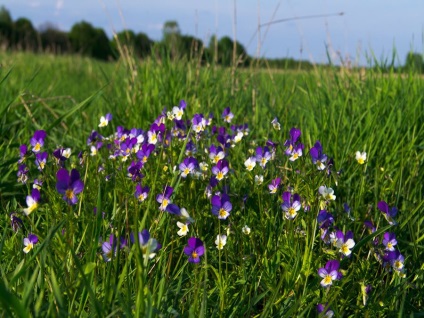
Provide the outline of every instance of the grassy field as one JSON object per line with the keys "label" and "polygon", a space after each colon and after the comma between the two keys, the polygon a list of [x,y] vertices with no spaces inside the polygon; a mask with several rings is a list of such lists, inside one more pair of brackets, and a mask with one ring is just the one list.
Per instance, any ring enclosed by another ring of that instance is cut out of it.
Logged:
{"label": "grassy field", "polygon": [[[417,74],[384,73],[376,69],[360,72],[320,67],[311,72],[275,72],[262,69],[229,69],[201,66],[195,62],[135,61],[129,58],[113,63],[105,63],[74,56],[61,57],[1,53],[0,84],[0,201],[2,212],[0,224],[0,315],[22,317],[79,316],[194,317],[269,317],[333,315],[337,317],[418,317],[424,315],[424,199],[424,80]],[[99,128],[100,118],[111,113],[112,119]],[[357,152],[367,152],[365,161],[358,161]],[[35,179],[43,184],[34,188]]]}

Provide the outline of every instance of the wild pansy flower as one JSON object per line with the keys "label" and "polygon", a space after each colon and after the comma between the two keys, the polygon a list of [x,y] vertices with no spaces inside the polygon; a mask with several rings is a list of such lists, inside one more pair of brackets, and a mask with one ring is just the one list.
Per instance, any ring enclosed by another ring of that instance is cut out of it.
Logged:
{"label": "wild pansy flower", "polygon": [[96,144],[91,146],[90,149],[90,155],[93,156],[97,155],[99,149],[102,147],[103,143],[101,142],[97,142]]}
{"label": "wild pansy flower", "polygon": [[276,130],[280,130],[281,128],[279,121],[278,123],[278,118],[276,117],[271,121],[271,125],[272,124],[274,129]]}
{"label": "wild pansy flower", "polygon": [[22,144],[19,149],[20,160],[19,158],[18,163],[21,164],[21,163],[25,162],[26,158],[28,154],[27,144],[26,146],[26,144]]}
{"label": "wild pansy flower", "polygon": [[197,160],[195,158],[191,157],[187,157],[181,162],[179,166],[181,173],[181,177],[185,178],[186,177],[190,174],[194,173],[194,172],[198,166]]}
{"label": "wild pansy flower", "polygon": [[217,216],[218,216],[218,219],[222,219],[224,220],[228,218],[232,209],[232,205],[230,201],[229,196],[225,193],[224,193],[220,195],[222,196],[216,195],[214,195],[211,200],[212,206],[212,213]]}
{"label": "wild pansy flower", "polygon": [[195,143],[191,140],[188,142],[187,143],[185,148],[185,152],[186,156],[191,157],[193,157],[196,152],[197,154],[197,148]]}
{"label": "wild pansy flower", "polygon": [[269,190],[271,194],[275,194],[277,191],[279,187],[281,180],[281,178],[276,178],[271,181],[271,184],[268,185]]}
{"label": "wild pansy flower", "polygon": [[320,186],[319,189],[319,193],[321,194],[325,201],[334,200],[336,199],[336,196],[334,194],[334,190],[332,188],[328,188],[325,186]]}
{"label": "wild pansy flower", "polygon": [[[138,244],[139,244],[142,251],[143,255],[145,261],[152,259],[156,256],[156,252],[162,247],[160,243],[155,239],[150,237],[150,232],[146,229],[145,229],[138,233]],[[135,239],[133,233],[130,234],[130,239],[132,243],[135,243]]]}
{"label": "wild pansy flower", "polygon": [[320,284],[324,287],[328,287],[331,286],[334,280],[339,280],[342,278],[342,274],[338,270],[340,265],[339,261],[335,260],[329,260],[323,268],[319,268],[318,272],[319,276],[323,278],[323,279]]}
{"label": "wild pansy flower", "polygon": [[[328,304],[318,304],[316,308],[319,316],[322,317],[330,318],[334,316],[334,312],[328,306]],[[325,313],[324,311],[325,309]]]}
{"label": "wild pansy flower", "polygon": [[357,162],[362,165],[363,164],[364,164],[367,158],[367,154],[368,153],[364,152],[357,151],[355,155]]}
{"label": "wild pansy flower", "polygon": [[25,248],[23,249],[24,253],[27,253],[32,250],[34,246],[38,241],[38,237],[34,234],[29,234],[28,237],[24,238],[23,245],[24,243]]}
{"label": "wild pansy flower", "polygon": [[80,178],[80,174],[76,169],[72,169],[70,174],[66,169],[63,168],[58,171],[56,175],[57,179],[56,188],[59,193],[63,194],[63,198],[68,204],[73,205],[77,203],[78,199],[76,195],[82,192],[84,188],[84,183]]}
{"label": "wild pansy flower", "polygon": [[36,130],[34,134],[30,141],[31,146],[33,147],[32,150],[34,153],[38,153],[44,145],[44,141],[46,137],[46,132],[43,130]]}
{"label": "wild pansy flower", "polygon": [[56,161],[57,164],[62,163],[67,160],[70,156],[71,154],[71,150],[70,148],[66,148],[66,149],[60,147],[54,151],[53,152],[53,156],[55,157]]}
{"label": "wild pansy flower", "polygon": [[24,184],[27,182],[28,178],[29,169],[27,168],[26,164],[23,163],[18,166],[18,171],[17,173],[18,181]]}
{"label": "wild pansy flower", "polygon": [[24,214],[27,216],[37,209],[40,199],[40,193],[38,189],[33,189],[30,196],[29,194],[26,198],[26,203],[28,207],[23,210]]}
{"label": "wild pansy flower", "polygon": [[249,157],[244,163],[245,166],[248,171],[252,171],[253,169],[256,165],[256,158],[254,157]]}
{"label": "wild pansy flower", "polygon": [[47,162],[48,154],[47,152],[39,152],[35,154],[35,162],[37,167],[40,171],[44,169],[46,162]]}
{"label": "wild pansy flower", "polygon": [[139,202],[143,202],[147,197],[150,190],[148,186],[142,187],[139,183],[138,185],[137,183],[135,192],[134,194],[136,198],[137,198]]}
{"label": "wild pansy flower", "polygon": [[228,148],[231,146],[232,136],[226,132],[226,128],[224,127],[219,127],[218,130],[217,140],[224,148]]}
{"label": "wild pansy flower", "polygon": [[194,223],[195,221],[189,214],[185,208],[181,208],[180,211],[180,218],[187,224]]}
{"label": "wild pansy flower", "polygon": [[188,239],[188,244],[184,249],[184,253],[189,256],[188,261],[192,263],[199,263],[200,261],[200,256],[202,256],[203,255],[205,250],[203,242],[198,238],[192,237]]}
{"label": "wild pansy flower", "polygon": [[387,233],[384,233],[382,242],[385,247],[385,250],[389,251],[393,251],[395,250],[394,246],[398,245],[397,244],[396,236],[395,233],[385,232]]}
{"label": "wild pansy flower", "polygon": [[233,119],[234,115],[230,110],[230,107],[226,107],[223,112],[222,114],[222,118],[223,118],[225,122],[230,123],[231,123],[232,119]]}
{"label": "wild pansy flower", "polygon": [[379,202],[378,202],[377,206],[380,211],[383,212],[384,216],[389,223],[391,225],[395,225],[397,224],[394,219],[398,212],[398,209],[395,207],[391,207],[391,209],[385,201],[381,201]]}
{"label": "wild pansy flower", "polygon": [[186,102],[183,100],[181,100],[179,104],[179,106],[174,106],[172,110],[173,117],[177,120],[181,120],[184,113],[184,109],[186,108]]}
{"label": "wild pansy flower", "polygon": [[217,237],[215,241],[215,244],[218,250],[222,250],[226,244],[227,242],[227,235],[217,235]]}
{"label": "wild pansy flower", "polygon": [[351,215],[351,210],[348,204],[348,203],[345,202],[343,205],[344,210],[347,214],[348,218],[353,221],[355,220]]}
{"label": "wild pansy flower", "polygon": [[135,182],[138,182],[144,177],[141,172],[143,165],[142,163],[138,161],[136,162],[133,161],[127,169],[128,173],[127,175]]}
{"label": "wild pansy flower", "polygon": [[104,241],[102,244],[103,258],[105,262],[107,262],[111,261],[112,258],[116,256],[117,252],[117,241],[114,235],[112,234],[110,234],[109,239],[109,241]]}
{"label": "wild pansy flower", "polygon": [[169,186],[165,186],[164,191],[162,194],[157,195],[156,200],[160,205],[159,210],[162,211],[166,211],[172,214],[180,215],[180,210],[178,206],[174,204],[171,203],[171,199],[170,198],[173,192],[173,188]]}
{"label": "wild pansy flower", "polygon": [[256,185],[260,185],[262,184],[264,179],[263,175],[255,175],[255,183]]}
{"label": "wild pansy flower", "polygon": [[284,145],[286,148],[285,153],[287,156],[291,156],[293,162],[299,155],[299,149],[300,151],[300,155],[302,154],[301,151],[303,148],[303,144],[298,144],[297,146],[297,142],[301,134],[301,133],[300,129],[295,128],[291,128],[290,133],[290,138],[285,141]]}
{"label": "wild pansy flower", "polygon": [[269,152],[269,148],[267,147],[261,148],[263,147],[257,147],[256,150],[256,160],[262,168],[265,168],[266,165],[269,160],[271,160],[271,153]]}
{"label": "wild pansy flower", "polygon": [[317,218],[318,223],[320,224],[321,238],[324,242],[324,243],[329,244],[330,242],[329,232],[330,226],[334,223],[334,219],[332,215],[325,210],[320,210],[320,211]]}
{"label": "wild pansy flower", "polygon": [[[368,229],[371,234],[375,232],[376,231],[376,227],[373,224],[371,220],[368,220],[364,221],[364,226]],[[376,236],[373,240],[373,243],[376,247],[379,243],[379,238],[377,237]]]}
{"label": "wild pansy flower", "polygon": [[251,231],[250,226],[249,228],[246,224],[244,227],[243,225],[242,232],[246,235],[250,235]]}
{"label": "wild pansy flower", "polygon": [[13,230],[13,231],[17,232],[19,229],[20,228],[24,227],[23,221],[18,217],[16,216],[16,212],[11,212],[13,213],[10,213],[11,226]]}
{"label": "wild pansy flower", "polygon": [[202,114],[195,114],[192,119],[192,127],[193,131],[194,131],[199,134],[199,133],[203,132],[206,127],[206,121],[203,116]]}
{"label": "wild pansy flower", "polygon": [[383,257],[383,266],[387,268],[388,265],[392,266],[395,271],[399,272],[403,271],[404,267],[404,258],[402,254],[397,250],[393,250],[395,251],[386,251],[386,252]]}
{"label": "wild pansy flower", "polygon": [[215,176],[218,181],[220,181],[226,176],[229,171],[229,164],[227,160],[223,159],[221,160],[219,160],[216,166],[212,167],[211,171]]}
{"label": "wild pansy flower", "polygon": [[187,233],[189,232],[188,224],[177,221],[177,226],[181,229],[176,233],[180,236],[184,236],[188,234]]}
{"label": "wild pansy flower", "polygon": [[343,254],[344,256],[348,256],[351,254],[351,250],[355,245],[355,243],[353,239],[353,231],[348,231],[345,236],[342,231],[338,230],[337,232],[336,230],[336,240],[335,245],[339,248],[339,252]]}
{"label": "wild pansy flower", "polygon": [[284,212],[285,210],[285,217],[290,220],[294,219],[297,215],[297,212],[300,210],[301,206],[300,198],[299,194],[294,194],[293,196],[290,192],[286,191],[288,192],[284,192],[282,196],[283,202],[281,206],[283,210]]}
{"label": "wild pansy flower", "polygon": [[318,170],[324,170],[326,166],[325,165],[326,160],[327,162],[327,157],[324,153],[323,155],[321,143],[318,141],[316,141],[315,146],[310,149],[310,153],[312,160],[313,164],[314,164],[317,166]]}
{"label": "wild pansy flower", "polygon": [[87,145],[93,145],[97,142],[101,141],[103,138],[97,131],[93,130],[90,134],[88,138],[87,139]]}
{"label": "wild pansy flower", "polygon": [[154,146],[159,140],[160,142],[162,137],[164,134],[165,130],[165,126],[162,122],[158,125],[157,123],[153,123],[147,133],[148,141],[149,144],[153,144]]}
{"label": "wild pansy flower", "polygon": [[108,124],[112,119],[112,115],[109,113],[104,116],[101,116],[100,121],[100,125],[99,123],[98,127],[104,127],[108,125]]}
{"label": "wild pansy flower", "polygon": [[244,133],[240,131],[235,134],[237,135],[234,135],[233,139],[234,143],[239,143],[242,139],[244,135]]}
{"label": "wild pansy flower", "polygon": [[152,152],[154,151],[155,147],[153,144],[143,144],[136,154],[137,158],[140,159],[143,164],[145,164],[147,161]]}
{"label": "wild pansy flower", "polygon": [[209,157],[212,162],[216,164],[221,160],[225,158],[225,152],[224,152],[222,147],[220,146],[216,147],[216,146],[212,144],[209,148]]}

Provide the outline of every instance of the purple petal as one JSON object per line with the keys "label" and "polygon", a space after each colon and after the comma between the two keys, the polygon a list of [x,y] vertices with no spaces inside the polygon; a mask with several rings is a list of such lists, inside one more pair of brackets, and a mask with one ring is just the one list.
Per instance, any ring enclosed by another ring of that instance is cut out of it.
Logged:
{"label": "purple petal", "polygon": [[384,201],[379,201],[377,205],[378,209],[384,213],[388,214],[389,207],[387,203]]}
{"label": "purple petal", "polygon": [[34,234],[29,234],[28,238],[31,243],[36,244],[38,241],[38,237]]}

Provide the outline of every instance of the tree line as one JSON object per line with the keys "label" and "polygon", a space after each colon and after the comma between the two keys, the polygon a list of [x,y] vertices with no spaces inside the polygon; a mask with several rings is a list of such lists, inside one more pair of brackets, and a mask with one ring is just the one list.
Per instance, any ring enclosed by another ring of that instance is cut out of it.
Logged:
{"label": "tree line", "polygon": [[[88,22],[82,21],[74,24],[69,32],[62,31],[52,24],[46,23],[36,29],[30,20],[22,17],[13,21],[9,11],[3,5],[0,9],[0,47],[4,50],[21,50],[37,52],[47,52],[57,54],[78,54],[102,60],[114,60],[127,53],[135,57],[143,59],[153,55],[160,58],[165,57],[173,59],[185,58],[190,59],[195,58],[206,63],[213,63],[228,66],[232,65],[243,66],[250,65],[252,59],[242,44],[226,36],[219,39],[215,36],[212,36],[207,46],[199,39],[190,35],[182,35],[177,21],[168,21],[164,23],[162,40],[154,41],[142,32],[136,33],[131,30],[125,30],[115,34],[111,40],[102,28],[97,28]],[[262,59],[258,61],[261,65],[273,68],[296,69],[310,69],[314,66],[309,61],[301,61],[288,58],[280,59]],[[408,52],[404,66],[395,68],[393,62],[383,68],[394,68],[403,71],[416,71],[424,74],[424,61],[421,53]]]}

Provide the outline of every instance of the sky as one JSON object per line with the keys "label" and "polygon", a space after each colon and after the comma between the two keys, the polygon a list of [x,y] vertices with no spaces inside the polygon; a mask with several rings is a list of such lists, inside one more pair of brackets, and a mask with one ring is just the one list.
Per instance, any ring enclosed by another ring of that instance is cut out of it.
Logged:
{"label": "sky", "polygon": [[[69,31],[74,23],[84,20],[95,26],[103,28],[110,37],[116,32],[126,29],[145,33],[156,42],[162,38],[162,26],[166,21],[173,20],[178,22],[181,33],[198,37],[207,45],[213,33],[220,37],[229,36],[243,44],[250,55],[271,58],[291,58],[307,60],[316,63],[327,63],[330,57],[333,63],[349,63],[353,65],[367,65],[374,57],[379,61],[391,61],[394,52],[396,53],[395,64],[400,65],[404,64],[408,52],[413,51],[424,55],[424,0],[357,0],[353,1],[341,0],[104,0],[1,0],[0,4],[5,6],[10,12],[14,20],[22,16],[30,19],[36,28],[47,22],[52,23],[62,30]],[[283,22],[267,24],[285,19],[289,19]]]}

